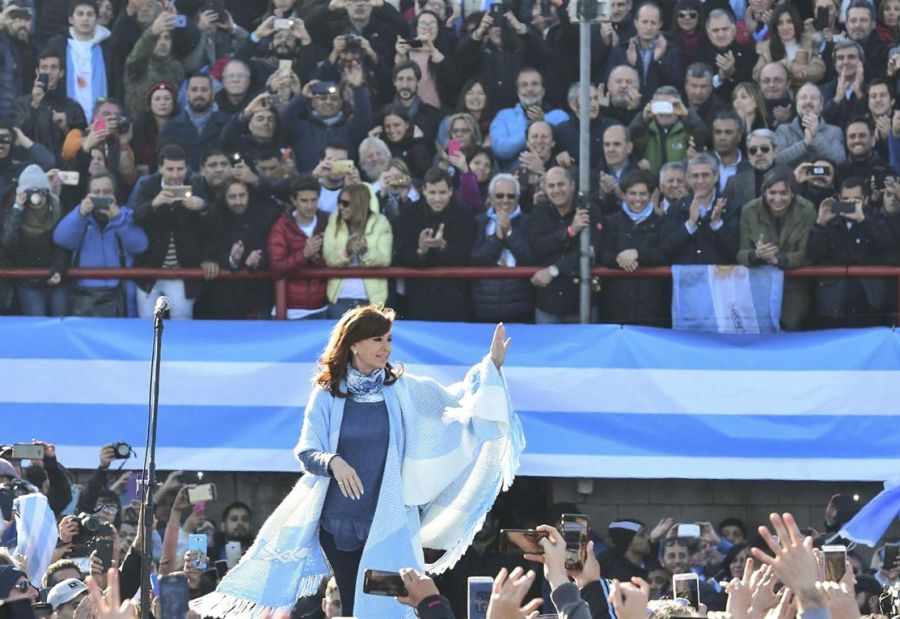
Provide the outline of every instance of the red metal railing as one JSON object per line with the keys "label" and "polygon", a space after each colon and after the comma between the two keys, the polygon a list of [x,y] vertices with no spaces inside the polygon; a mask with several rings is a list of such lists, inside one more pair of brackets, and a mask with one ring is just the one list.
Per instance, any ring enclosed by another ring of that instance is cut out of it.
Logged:
{"label": "red metal railing", "polygon": [[[427,268],[387,267],[309,268],[292,275],[291,279],[340,278],[358,277],[369,278],[376,277],[414,279],[442,278],[447,279],[506,278],[529,278],[542,267],[530,266],[509,268],[497,267],[435,267]],[[71,268],[65,276],[69,279],[204,279],[204,271],[199,268],[168,269],[135,267],[129,268],[79,268]],[[898,297],[900,297],[900,266],[809,266],[785,271],[785,277],[813,278],[856,277],[892,277],[898,279]],[[284,320],[287,311],[286,278],[284,274],[270,271],[253,273],[247,272],[233,272],[223,269],[218,278],[222,280],[274,280],[276,319]],[[592,275],[605,278],[628,277],[671,277],[671,268],[667,266],[643,267],[630,273],[617,269],[598,267],[592,268]],[[35,279],[50,277],[47,269],[25,268],[0,269],[0,279]]]}

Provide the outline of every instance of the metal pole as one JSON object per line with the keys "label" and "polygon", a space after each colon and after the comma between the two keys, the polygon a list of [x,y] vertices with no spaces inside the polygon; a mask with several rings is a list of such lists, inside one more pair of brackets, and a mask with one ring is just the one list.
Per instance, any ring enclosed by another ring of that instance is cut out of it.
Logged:
{"label": "metal pole", "polygon": [[[591,199],[590,184],[590,131],[591,113],[590,92],[591,42],[591,22],[583,17],[579,24],[580,45],[579,106],[579,185],[578,190],[582,199],[581,204],[590,210]],[[585,324],[590,322],[591,298],[591,225],[580,231],[580,323]]]}

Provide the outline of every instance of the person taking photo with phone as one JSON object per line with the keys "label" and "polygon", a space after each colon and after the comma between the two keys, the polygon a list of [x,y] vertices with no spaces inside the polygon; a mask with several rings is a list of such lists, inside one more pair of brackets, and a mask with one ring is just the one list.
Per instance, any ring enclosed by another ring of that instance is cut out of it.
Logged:
{"label": "person taking photo with phone", "polygon": [[[510,486],[524,442],[519,417],[512,411],[502,369],[510,342],[503,324],[496,325],[488,353],[469,373],[465,381],[448,390],[429,377],[412,376],[390,362],[395,314],[389,307],[366,305],[348,310],[335,325],[322,355],[295,452],[306,474],[263,526],[255,544],[221,582],[216,592],[192,604],[200,615],[221,617],[237,607],[245,611],[291,608],[297,598],[317,592],[324,577],[333,571],[340,593],[343,614],[376,619],[414,618],[414,611],[391,598],[362,594],[363,573],[368,568],[397,572],[406,567],[438,574],[453,566],[464,553],[501,488]],[[424,564],[423,548],[445,551],[434,563]],[[280,557],[277,570],[272,569],[272,556]]]}

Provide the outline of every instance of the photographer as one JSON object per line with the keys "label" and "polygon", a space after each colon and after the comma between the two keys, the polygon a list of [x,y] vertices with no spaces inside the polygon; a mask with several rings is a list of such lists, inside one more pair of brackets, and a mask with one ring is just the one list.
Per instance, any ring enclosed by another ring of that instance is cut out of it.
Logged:
{"label": "photographer", "polygon": [[62,162],[68,168],[75,168],[85,178],[89,175],[93,150],[99,149],[104,153],[108,170],[116,176],[117,184],[121,188],[131,187],[137,177],[137,171],[134,153],[131,148],[133,129],[131,120],[123,114],[122,106],[113,98],[98,98],[93,107],[93,120],[86,130],[73,130],[66,136],[62,149]]}
{"label": "photographer", "polygon": [[68,288],[61,277],[66,270],[65,252],[53,243],[52,236],[53,230],[62,215],[57,195],[52,192],[49,178],[37,165],[31,164],[20,174],[15,202],[3,221],[1,244],[7,254],[11,267],[33,267],[49,269],[45,279],[20,280],[17,289],[23,314],[33,316],[63,316],[66,312],[68,301]]}
{"label": "photographer", "polygon": [[409,26],[398,11],[390,4],[380,0],[331,0],[314,8],[307,14],[306,25],[307,29],[313,37],[313,41],[320,48],[327,50],[337,36],[350,33],[358,35],[368,40],[378,57],[390,60],[398,37],[405,38],[409,37]]}
{"label": "photographer", "polygon": [[[146,233],[133,222],[133,211],[127,207],[117,206],[115,198],[116,186],[114,177],[107,173],[99,173],[90,178],[87,194],[78,207],[73,209],[60,221],[53,234],[53,238],[57,245],[73,252],[72,264],[77,267],[119,268],[132,266],[136,255],[143,253],[149,247]],[[72,297],[72,314],[76,316],[100,316],[113,317],[136,316],[133,298],[135,293],[133,281],[88,279],[76,281]]]}
{"label": "photographer", "polygon": [[[820,203],[816,223],[811,230],[806,248],[808,256],[814,264],[835,265],[867,265],[884,264],[893,247],[893,240],[884,219],[872,208],[866,181],[859,177],[851,177],[841,182],[839,198],[827,198]],[[886,323],[887,315],[889,282],[882,278],[824,278],[816,280],[814,315],[817,326],[824,328],[855,327],[882,325]]]}

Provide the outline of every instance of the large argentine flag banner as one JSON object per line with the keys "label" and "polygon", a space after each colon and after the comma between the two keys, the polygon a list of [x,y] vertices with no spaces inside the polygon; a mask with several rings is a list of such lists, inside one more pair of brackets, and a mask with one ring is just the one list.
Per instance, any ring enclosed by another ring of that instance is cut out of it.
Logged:
{"label": "large argentine flag banner", "polygon": [[[545,476],[865,480],[884,480],[900,469],[900,335],[886,329],[771,335],[715,335],[596,325],[509,326],[513,343],[504,369],[528,439],[520,473]],[[315,357],[325,342],[331,325],[324,321],[282,322],[194,322],[167,322],[163,348],[158,460],[160,469],[297,471],[291,450],[298,436]],[[0,322],[0,413],[3,443],[40,439],[56,443],[63,463],[71,467],[96,467],[99,445],[125,439],[142,453],[146,428],[151,322],[138,320],[6,318]],[[430,375],[447,384],[461,378],[469,366],[486,353],[493,328],[489,325],[401,322],[395,325],[393,359],[406,363],[407,371]],[[127,463],[138,469],[140,459]]]}

